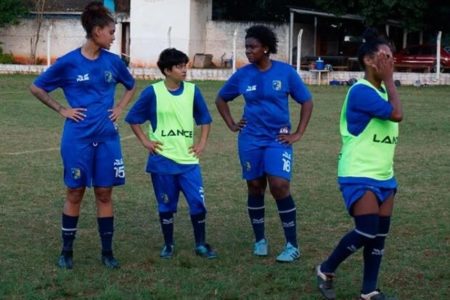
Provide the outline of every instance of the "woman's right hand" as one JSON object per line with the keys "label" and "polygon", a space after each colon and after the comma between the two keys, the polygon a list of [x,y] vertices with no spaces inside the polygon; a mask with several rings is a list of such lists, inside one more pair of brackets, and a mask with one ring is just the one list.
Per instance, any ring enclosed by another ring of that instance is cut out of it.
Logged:
{"label": "woman's right hand", "polygon": [[59,111],[59,112],[64,118],[74,120],[72,121],[78,122],[83,121],[86,116],[87,115],[83,113],[88,110],[84,108],[67,108],[61,107]]}
{"label": "woman's right hand", "polygon": [[148,150],[150,154],[156,154],[163,149],[161,147],[162,145],[162,143],[157,141],[153,141],[146,139],[143,143],[144,147]]}
{"label": "woman's right hand", "polygon": [[376,65],[376,69],[380,76],[383,81],[385,81],[393,78],[394,66],[394,62],[393,57],[391,52],[381,50],[375,55],[377,56],[375,61]]}

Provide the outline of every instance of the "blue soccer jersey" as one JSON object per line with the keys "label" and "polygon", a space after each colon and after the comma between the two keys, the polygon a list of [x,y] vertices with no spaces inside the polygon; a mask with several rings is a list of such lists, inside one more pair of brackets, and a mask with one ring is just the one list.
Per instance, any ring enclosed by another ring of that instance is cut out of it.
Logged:
{"label": "blue soccer jersey", "polygon": [[118,83],[122,83],[128,91],[134,87],[135,81],[123,62],[118,56],[103,49],[102,48],[97,59],[93,60],[88,59],[82,55],[80,47],[61,57],[48,69],[35,80],[33,84],[49,93],[58,88],[62,88],[66,98],[71,108],[86,108],[85,112],[86,116],[84,120],[77,122],[67,118],[64,126],[63,141],[84,142],[99,142],[116,138],[118,134],[116,127],[109,117],[114,104],[115,88]]}
{"label": "blue soccer jersey", "polygon": [[[156,108],[156,95],[153,86],[150,86],[143,90],[138,100],[134,104],[127,115],[125,121],[130,124],[142,124],[148,121],[152,129],[154,130],[158,127]],[[198,164],[191,165],[179,164],[161,155],[150,155],[147,164],[146,171],[150,173],[169,174],[179,174],[190,170]],[[212,120],[204,98],[201,93],[199,88],[195,85],[193,117],[197,125],[203,125],[210,124]],[[184,89],[184,85],[182,81],[179,89],[169,92],[175,95],[181,95]]]}
{"label": "blue soccer jersey", "polygon": [[226,101],[231,101],[240,95],[243,95],[245,102],[243,117],[247,122],[246,127],[241,130],[241,133],[264,138],[274,139],[278,134],[288,132],[291,128],[288,99],[290,95],[297,103],[304,103],[311,100],[311,95],[298,74],[291,66],[285,63],[272,60],[272,65],[270,69],[266,71],[261,71],[253,64],[249,64],[241,68],[235,73],[230,78],[220,90],[219,96]]}

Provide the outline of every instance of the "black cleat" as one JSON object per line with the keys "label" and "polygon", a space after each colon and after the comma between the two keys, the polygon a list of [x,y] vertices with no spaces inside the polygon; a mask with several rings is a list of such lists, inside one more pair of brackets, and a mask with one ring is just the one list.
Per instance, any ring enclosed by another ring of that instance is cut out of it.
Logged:
{"label": "black cleat", "polygon": [[73,252],[71,251],[62,251],[57,263],[58,267],[62,269],[72,269],[73,267]]}

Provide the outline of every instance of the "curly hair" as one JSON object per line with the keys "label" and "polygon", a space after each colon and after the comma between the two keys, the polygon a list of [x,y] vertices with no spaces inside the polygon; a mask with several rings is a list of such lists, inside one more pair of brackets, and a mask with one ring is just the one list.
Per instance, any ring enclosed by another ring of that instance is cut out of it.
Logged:
{"label": "curly hair", "polygon": [[364,41],[359,48],[358,53],[358,61],[363,69],[365,69],[364,57],[368,55],[372,55],[376,53],[379,49],[379,45],[386,45],[392,48],[389,42],[381,36],[379,35],[377,30],[373,28],[367,28],[363,34]]}
{"label": "curly hair", "polygon": [[263,25],[254,25],[246,30],[246,34],[245,38],[254,38],[259,41],[262,45],[268,47],[269,54],[270,53],[277,54],[277,46],[278,40],[273,30]]}

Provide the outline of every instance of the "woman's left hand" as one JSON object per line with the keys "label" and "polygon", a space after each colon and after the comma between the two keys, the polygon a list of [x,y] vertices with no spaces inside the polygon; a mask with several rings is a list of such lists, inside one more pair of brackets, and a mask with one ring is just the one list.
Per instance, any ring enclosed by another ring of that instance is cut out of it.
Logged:
{"label": "woman's left hand", "polygon": [[110,120],[114,122],[118,120],[118,119],[122,113],[123,109],[121,107],[117,106],[112,109],[108,110],[108,111],[112,113],[109,116]]}
{"label": "woman's left hand", "polygon": [[290,145],[300,140],[301,138],[301,134],[299,133],[294,133],[290,134],[281,134],[277,136],[277,141],[281,143],[282,144],[286,144]]}
{"label": "woman's left hand", "polygon": [[203,152],[205,148],[205,144],[199,143],[190,147],[190,153],[192,153],[195,157],[199,158],[199,157]]}

